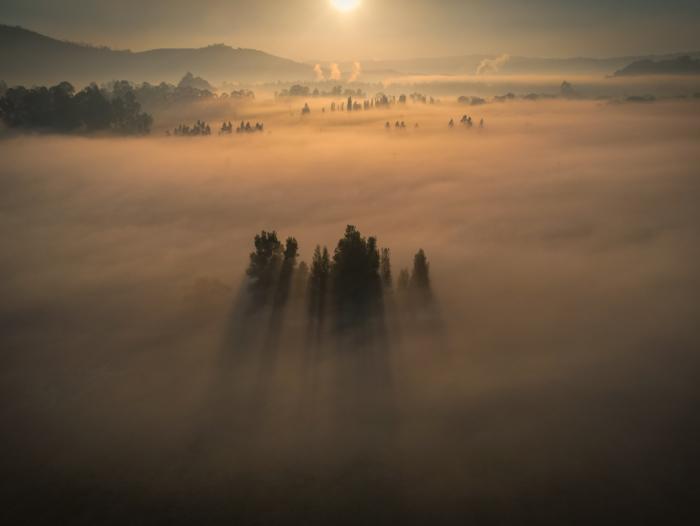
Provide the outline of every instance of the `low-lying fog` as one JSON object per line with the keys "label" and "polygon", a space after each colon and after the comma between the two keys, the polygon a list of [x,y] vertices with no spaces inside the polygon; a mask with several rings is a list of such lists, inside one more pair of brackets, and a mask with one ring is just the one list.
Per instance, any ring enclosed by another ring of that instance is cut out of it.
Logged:
{"label": "low-lying fog", "polygon": [[[27,513],[32,522],[70,516],[76,524],[138,524],[155,520],[271,524],[368,524],[380,521],[477,524],[597,524],[619,520],[654,523],[689,506],[697,494],[698,395],[700,208],[700,103],[685,102],[616,106],[586,102],[515,102],[470,108],[442,105],[346,114],[314,111],[304,120],[293,105],[249,111],[245,118],[265,120],[264,133],[190,138],[155,136],[139,139],[23,136],[0,141],[0,261],[1,401],[4,508]],[[327,333],[311,344],[304,334],[307,309],[302,299],[289,301],[280,321],[247,320],[240,303],[246,292],[245,273],[255,234],[268,229],[299,240],[300,259],[309,263],[317,243],[333,250],[349,223],[391,250],[394,280],[421,247],[428,256],[434,303],[430,319],[405,320],[386,311],[384,337],[371,341]],[[276,344],[268,357],[243,347],[240,330]],[[459,125],[463,113],[485,120],[484,129]],[[213,126],[242,116],[206,116]]]}

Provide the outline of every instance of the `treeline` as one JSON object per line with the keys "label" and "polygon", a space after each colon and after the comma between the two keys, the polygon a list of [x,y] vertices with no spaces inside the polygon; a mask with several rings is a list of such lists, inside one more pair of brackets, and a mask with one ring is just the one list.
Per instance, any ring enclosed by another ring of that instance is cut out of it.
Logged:
{"label": "treeline", "polygon": [[145,82],[141,84],[131,84],[137,100],[147,109],[159,109],[177,105],[188,104],[199,101],[224,101],[228,100],[243,101],[255,101],[255,95],[253,91],[245,89],[235,89],[228,93],[215,94],[213,87],[205,80],[188,73],[176,86],[165,82],[155,85]]}
{"label": "treeline", "polygon": [[339,85],[334,86],[328,91],[321,91],[317,88],[311,90],[310,86],[295,84],[291,86],[275,93],[275,98],[304,97],[346,97],[350,96],[361,97],[366,97],[366,93],[359,88],[355,89],[345,88]]}
{"label": "treeline", "polygon": [[[355,106],[351,102],[349,106],[345,106],[342,102],[337,104],[337,109],[343,111],[347,108],[351,110],[356,109],[366,109],[377,106],[388,106],[396,104],[406,104],[410,98],[413,103],[434,104],[437,102],[434,98],[417,92],[412,93],[408,95],[401,93],[398,97],[394,95],[389,96],[382,92],[378,92],[373,96],[368,96],[366,92],[361,89],[344,88],[340,85],[333,86],[330,90],[324,91],[304,85],[295,84],[287,88],[275,92],[275,97],[281,99],[297,97],[310,98],[335,98],[339,97],[348,98],[355,98],[355,104],[360,106]],[[364,102],[358,102],[357,99],[362,99]],[[343,109],[340,108],[342,103]]]}
{"label": "treeline", "polygon": [[[171,135],[184,137],[193,136],[210,136],[212,132],[211,126],[206,122],[201,120],[197,120],[194,125],[180,124],[171,131],[166,129],[166,135],[171,137]],[[235,128],[235,133],[255,133],[264,131],[264,123],[260,122],[255,122],[252,126],[250,121],[241,121],[239,126]],[[229,135],[233,133],[234,129],[233,123],[224,121],[219,131],[219,135]]]}
{"label": "treeline", "polygon": [[[388,108],[395,105],[405,105],[409,97],[414,103],[431,104],[437,103],[432,97],[429,98],[419,93],[414,93],[407,97],[404,93],[398,97],[394,96],[389,96],[381,92],[372,97],[368,97],[364,94],[358,95],[348,95],[347,100],[338,102],[332,101],[329,108],[331,112],[340,112],[365,111],[377,108]],[[302,110],[302,115],[307,115],[312,112],[307,101]],[[321,108],[322,113],[326,113],[326,106]]]}
{"label": "treeline", "polygon": [[422,249],[415,253],[412,270],[402,269],[395,284],[393,279],[390,249],[379,248],[375,237],[364,237],[353,225],[348,225],[343,237],[339,240],[332,254],[327,247],[316,246],[310,265],[298,261],[298,242],[293,236],[282,242],[275,231],[270,232],[262,231],[254,240],[255,250],[251,253],[247,273],[252,304],[255,308],[271,307],[273,311],[285,305],[292,290],[302,295],[306,303],[308,315],[311,322],[322,322],[327,315],[331,315],[337,329],[355,326],[367,320],[383,316],[384,303],[387,297],[402,299],[415,305],[428,305],[431,299],[431,289],[428,259]]}
{"label": "treeline", "polygon": [[134,92],[128,82],[115,82],[110,91],[92,84],[77,92],[73,86],[66,81],[51,87],[36,87],[28,88],[20,86],[7,89],[0,99],[0,118],[8,127],[13,128],[65,133],[76,132],[94,132],[107,131],[118,134],[135,135],[149,134],[153,120],[149,114],[143,112]]}

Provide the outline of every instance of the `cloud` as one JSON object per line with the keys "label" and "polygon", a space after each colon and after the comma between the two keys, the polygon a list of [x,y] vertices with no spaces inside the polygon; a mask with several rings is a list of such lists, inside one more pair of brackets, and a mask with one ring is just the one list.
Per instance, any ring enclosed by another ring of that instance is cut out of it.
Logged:
{"label": "cloud", "polygon": [[483,59],[477,68],[476,74],[480,75],[492,73],[497,73],[510,59],[510,55],[506,54],[503,54],[493,59]]}

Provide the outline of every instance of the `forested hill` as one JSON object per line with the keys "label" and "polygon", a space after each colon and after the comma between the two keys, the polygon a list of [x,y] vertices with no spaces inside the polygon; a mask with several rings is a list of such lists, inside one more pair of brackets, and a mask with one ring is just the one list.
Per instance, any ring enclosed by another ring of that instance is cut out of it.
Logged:
{"label": "forested hill", "polygon": [[666,60],[655,61],[651,60],[642,60],[634,62],[622,69],[615,72],[615,76],[630,76],[653,75],[700,75],[700,58],[694,59],[688,55]]}
{"label": "forested hill", "polygon": [[285,80],[309,80],[314,77],[311,66],[271,55],[258,50],[235,48],[220,44],[196,49],[159,49],[137,52],[99,47],[58,40],[20,27],[0,25],[0,78],[10,85],[53,84],[65,80],[78,84],[92,82],[103,82],[115,79],[128,79],[136,82],[145,81],[156,83],[163,81],[174,82],[180,79],[185,72],[189,71],[215,82],[226,80],[247,82]]}

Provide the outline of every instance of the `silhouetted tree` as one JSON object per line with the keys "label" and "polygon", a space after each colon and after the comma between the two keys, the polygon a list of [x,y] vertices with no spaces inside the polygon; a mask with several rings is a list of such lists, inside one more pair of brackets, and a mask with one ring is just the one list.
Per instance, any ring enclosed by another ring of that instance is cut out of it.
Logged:
{"label": "silhouetted tree", "polygon": [[255,99],[255,95],[253,91],[246,89],[242,89],[240,90],[235,90],[230,93],[230,98],[237,99],[246,99],[253,100]]}
{"label": "silhouetted tree", "polygon": [[298,243],[294,237],[289,237],[286,239],[279,279],[279,283],[277,288],[276,301],[280,299],[286,301],[290,289],[292,276],[296,266],[296,261],[298,254]]}
{"label": "silhouetted tree", "polygon": [[410,289],[424,298],[425,300],[430,294],[429,264],[422,248],[415,254],[414,259],[413,270],[410,279]]}
{"label": "silhouetted tree", "polygon": [[390,256],[390,249],[384,247],[381,251],[380,269],[380,273],[383,285],[387,289],[392,289],[392,278]]}
{"label": "silhouetted tree", "polygon": [[69,131],[80,127],[80,118],[77,112],[73,108],[74,87],[69,82],[62,82],[50,88],[49,91],[52,101],[54,116],[54,126],[57,130],[64,131]]}
{"label": "silhouetted tree", "polygon": [[80,117],[86,128],[89,131],[103,130],[108,128],[110,124],[112,108],[108,100],[100,90],[96,84],[91,84],[75,96],[77,106]]}
{"label": "silhouetted tree", "polygon": [[181,89],[186,88],[190,88],[200,90],[206,90],[212,92],[214,91],[214,87],[207,81],[201,77],[197,76],[195,77],[191,72],[187,72],[180,81],[177,87]]}
{"label": "silhouetted tree", "polygon": [[563,81],[560,87],[560,93],[562,97],[567,98],[576,98],[578,95],[572,84],[566,81]]}
{"label": "silhouetted tree", "polygon": [[309,96],[310,92],[310,88],[306,86],[298,85],[293,85],[288,90],[284,90],[278,95],[281,97],[287,97],[285,96],[294,97],[304,97]]}
{"label": "silhouetted tree", "polygon": [[119,133],[128,134],[144,134],[149,132],[152,122],[152,117],[145,113],[140,113],[140,105],[137,101],[134,91],[126,81],[122,81],[113,87],[111,128]]}
{"label": "silhouetted tree", "polygon": [[344,237],[340,239],[334,253],[332,270],[333,284],[333,292],[338,322],[342,325],[351,324],[370,317],[375,313],[378,301],[381,297],[381,280],[379,274],[380,258],[376,243],[376,238],[372,237],[365,239],[354,226],[348,224]]}
{"label": "silhouetted tree", "polygon": [[312,317],[317,318],[321,318],[325,309],[325,299],[327,294],[327,290],[331,267],[330,256],[326,247],[321,248],[317,245],[314,251],[309,276],[309,312]]}
{"label": "silhouetted tree", "polygon": [[206,136],[211,135],[211,129],[210,125],[203,121],[197,120],[195,124],[192,126],[182,124],[177,127],[174,131],[174,135],[179,136]]}
{"label": "silhouetted tree", "polygon": [[284,304],[288,297],[291,286],[293,274],[295,270],[298,251],[298,243],[294,237],[288,237],[286,240],[278,283],[276,291],[275,300],[275,304]]}
{"label": "silhouetted tree", "polygon": [[309,277],[309,268],[307,264],[302,260],[298,265],[294,273],[293,282],[293,294],[296,296],[303,296],[307,286]]}
{"label": "silhouetted tree", "polygon": [[249,266],[246,272],[251,279],[250,287],[254,297],[254,301],[259,305],[267,303],[271,298],[280,271],[280,267],[284,257],[282,245],[278,239],[275,231],[270,232],[262,231],[261,234],[255,236],[254,243],[255,247],[255,251],[250,254],[250,261]]}
{"label": "silhouetted tree", "polygon": [[408,269],[403,268],[405,269],[401,269],[397,282],[397,287],[399,291],[406,292],[409,287],[410,278]]}

